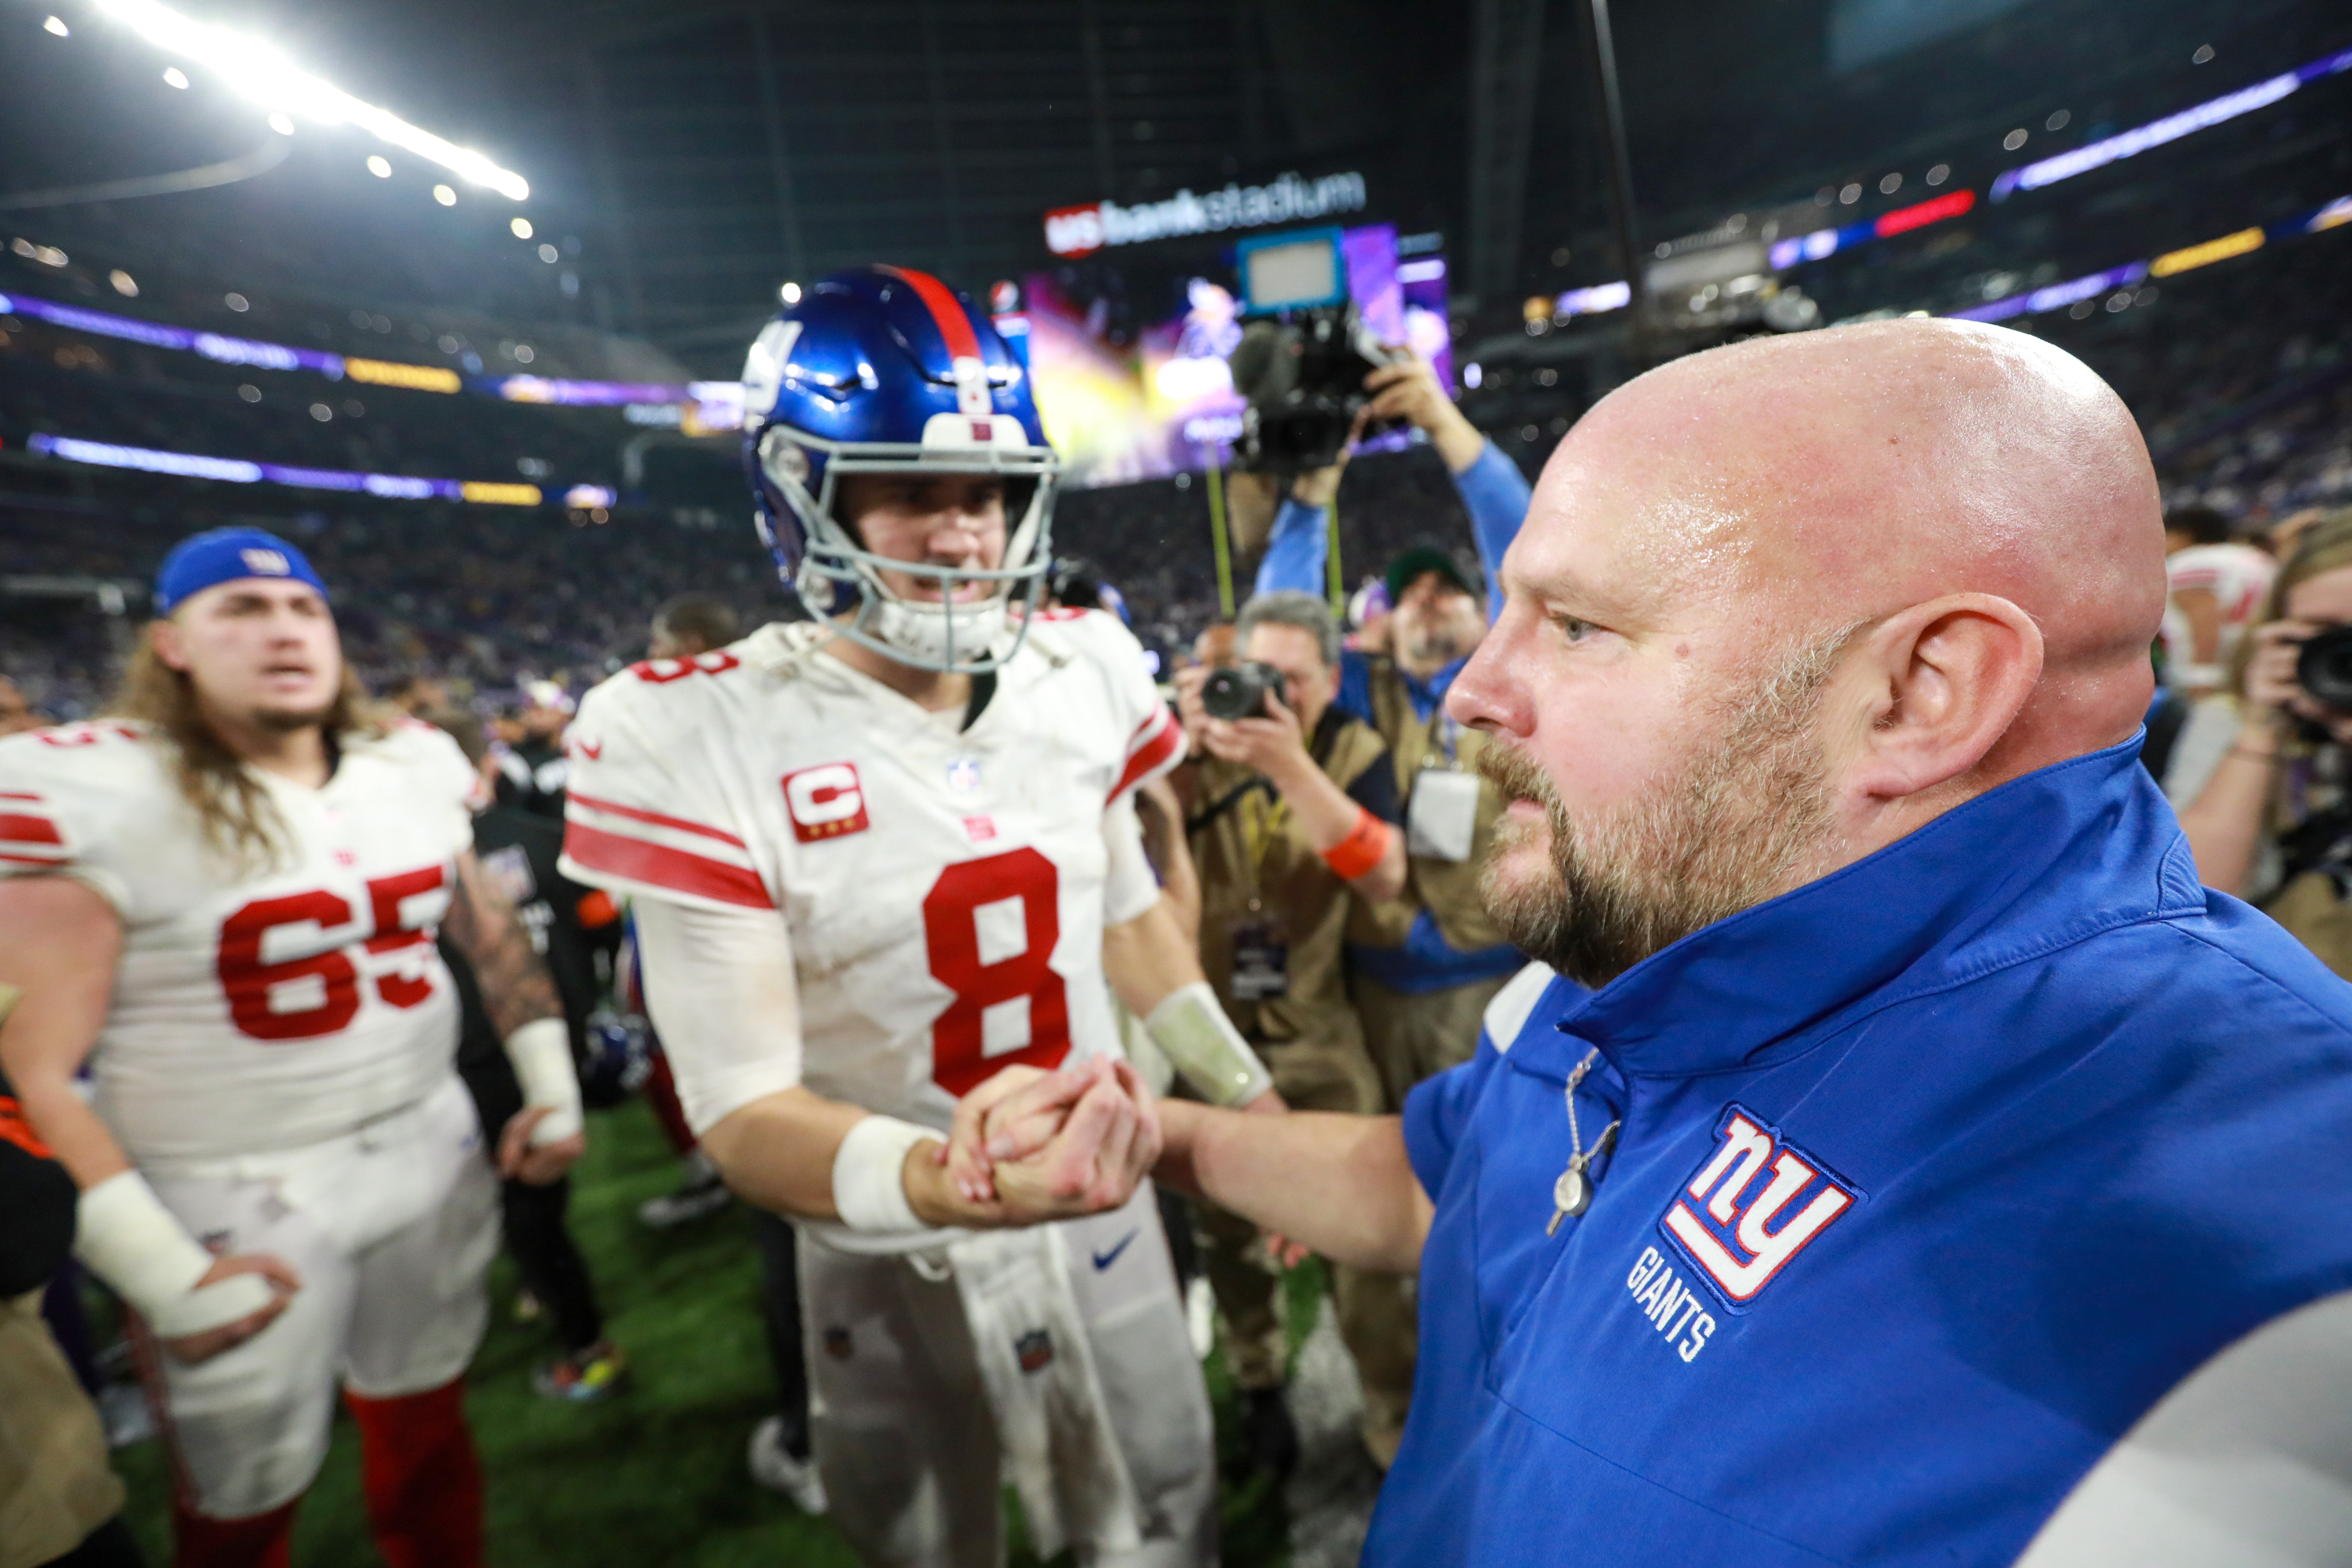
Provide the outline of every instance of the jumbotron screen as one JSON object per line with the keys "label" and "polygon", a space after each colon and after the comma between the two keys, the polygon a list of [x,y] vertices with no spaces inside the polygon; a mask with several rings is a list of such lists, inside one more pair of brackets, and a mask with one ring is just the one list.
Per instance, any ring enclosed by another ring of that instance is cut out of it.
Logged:
{"label": "jumbotron screen", "polygon": [[[1096,487],[1160,478],[1223,463],[1240,432],[1244,402],[1234,394],[1225,359],[1241,337],[1243,321],[1232,252],[1194,267],[1136,258],[1030,275],[1023,285],[1025,343],[1037,403],[1049,437],[1065,458],[1069,483]],[[1400,256],[1396,228],[1376,225],[1346,229],[1341,237],[1349,294],[1370,330],[1385,342],[1406,344],[1435,364],[1443,385],[1453,386],[1444,259],[1435,255]]]}

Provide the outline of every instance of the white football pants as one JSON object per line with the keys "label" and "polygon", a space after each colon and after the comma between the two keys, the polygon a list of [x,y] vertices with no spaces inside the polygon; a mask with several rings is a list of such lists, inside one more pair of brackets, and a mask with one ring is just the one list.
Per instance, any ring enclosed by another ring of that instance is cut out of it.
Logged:
{"label": "white football pants", "polygon": [[[1003,1479],[999,1436],[958,1289],[952,1278],[932,1278],[908,1258],[845,1255],[803,1231],[798,1247],[814,1444],[833,1519],[864,1561],[877,1568],[995,1568],[1006,1559],[999,1505]],[[1078,1554],[1088,1568],[1206,1568],[1216,1562],[1214,1442],[1205,1388],[1190,1342],[1153,1192],[1147,1183],[1125,1207],[1062,1225],[1073,1288],[1112,1426],[1139,1506],[1143,1545],[1134,1552]]]}
{"label": "white football pants", "polygon": [[313,1480],[327,1450],[338,1380],[363,1397],[394,1398],[440,1387],[464,1373],[487,1326],[486,1270],[499,1246],[499,1190],[470,1098],[454,1072],[424,1100],[357,1131],[300,1150],[142,1169],[161,1200],[199,1240],[221,1254],[272,1253],[291,1265],[303,1282],[284,1312],[257,1336],[196,1366],[182,1364],[157,1347],[149,1359],[161,1374],[163,1430],[196,1512],[228,1520],[268,1512],[299,1497]]}

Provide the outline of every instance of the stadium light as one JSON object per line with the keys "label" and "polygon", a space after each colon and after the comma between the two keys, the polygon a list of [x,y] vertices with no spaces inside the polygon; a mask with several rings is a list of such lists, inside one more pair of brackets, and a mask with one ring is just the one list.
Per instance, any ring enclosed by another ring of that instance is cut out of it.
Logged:
{"label": "stadium light", "polygon": [[69,28],[59,17],[53,15],[47,17],[43,25],[44,30],[58,37],[70,37]]}
{"label": "stadium light", "polygon": [[457,146],[299,69],[278,50],[256,39],[193,20],[152,0],[99,0],[100,8],[160,48],[184,57],[215,71],[243,94],[277,110],[299,114],[323,124],[349,123],[445,168],[467,182],[495,190],[517,202],[529,198],[528,182],[478,153]]}

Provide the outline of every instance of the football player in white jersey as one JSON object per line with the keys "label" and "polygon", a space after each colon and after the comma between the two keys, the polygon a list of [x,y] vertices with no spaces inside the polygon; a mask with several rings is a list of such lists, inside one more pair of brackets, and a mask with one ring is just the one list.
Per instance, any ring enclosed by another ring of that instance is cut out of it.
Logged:
{"label": "football player in white jersey", "polygon": [[[293,545],[258,530],[235,528],[184,540],[160,570],[148,639],[135,656],[118,718],[0,739],[0,979],[25,993],[0,1036],[0,1060],[29,1121],[80,1185],[77,1253],[131,1306],[176,1471],[176,1562],[185,1568],[285,1563],[294,1507],[322,1461],[339,1380],[362,1436],[366,1501],[379,1547],[393,1568],[462,1568],[481,1561],[481,1483],[461,1405],[461,1379],[486,1322],[483,1275],[497,1241],[497,1184],[470,1102],[454,1070],[458,1006],[433,939],[442,924],[473,960],[526,1089],[527,1106],[501,1131],[499,1167],[527,1180],[554,1180],[582,1151],[578,1091],[557,996],[509,905],[471,861],[468,801],[478,783],[448,738],[412,720],[374,717],[345,667],[320,579]],[[95,1077],[87,1104],[73,1081],[87,1058]]]}
{"label": "football player in white jersey", "polygon": [[2210,508],[2190,506],[2176,508],[2166,516],[2168,599],[2161,632],[2169,684],[2193,700],[2215,696],[2229,689],[2232,661],[2248,626],[2257,620],[2278,563],[2265,552],[2234,536],[2228,520]]}
{"label": "football player in white jersey", "polygon": [[[1055,472],[1018,359],[971,303],[926,274],[880,267],[824,279],[764,330],[746,366],[747,446],[764,533],[818,622],[769,626],[719,652],[638,665],[590,692],[573,727],[566,873],[633,894],[646,990],[691,1124],[739,1194],[798,1218],[817,1457],[834,1519],[871,1563],[992,1565],[1001,1561],[999,1484],[1013,1479],[1041,1553],[1068,1542],[1085,1563],[1204,1564],[1215,1556],[1210,1420],[1151,1192],[1139,1178],[1159,1138],[1148,1095],[1119,1057],[1112,990],[1207,1098],[1279,1110],[1264,1068],[1224,1018],[1141,853],[1129,793],[1178,761],[1182,739],[1127,629],[1102,612],[1038,612]],[[1053,1069],[1085,1090],[1059,1142],[1021,1164],[945,1163],[950,1124],[977,1115],[1011,1066]]]}

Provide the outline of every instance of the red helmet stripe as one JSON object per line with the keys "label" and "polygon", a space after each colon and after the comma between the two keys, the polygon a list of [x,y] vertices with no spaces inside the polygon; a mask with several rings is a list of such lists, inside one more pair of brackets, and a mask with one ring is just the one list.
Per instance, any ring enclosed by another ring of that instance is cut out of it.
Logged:
{"label": "red helmet stripe", "polygon": [[908,284],[929,308],[942,336],[951,361],[957,358],[982,359],[981,347],[970,321],[951,290],[933,276],[918,270],[882,266],[878,269]]}

